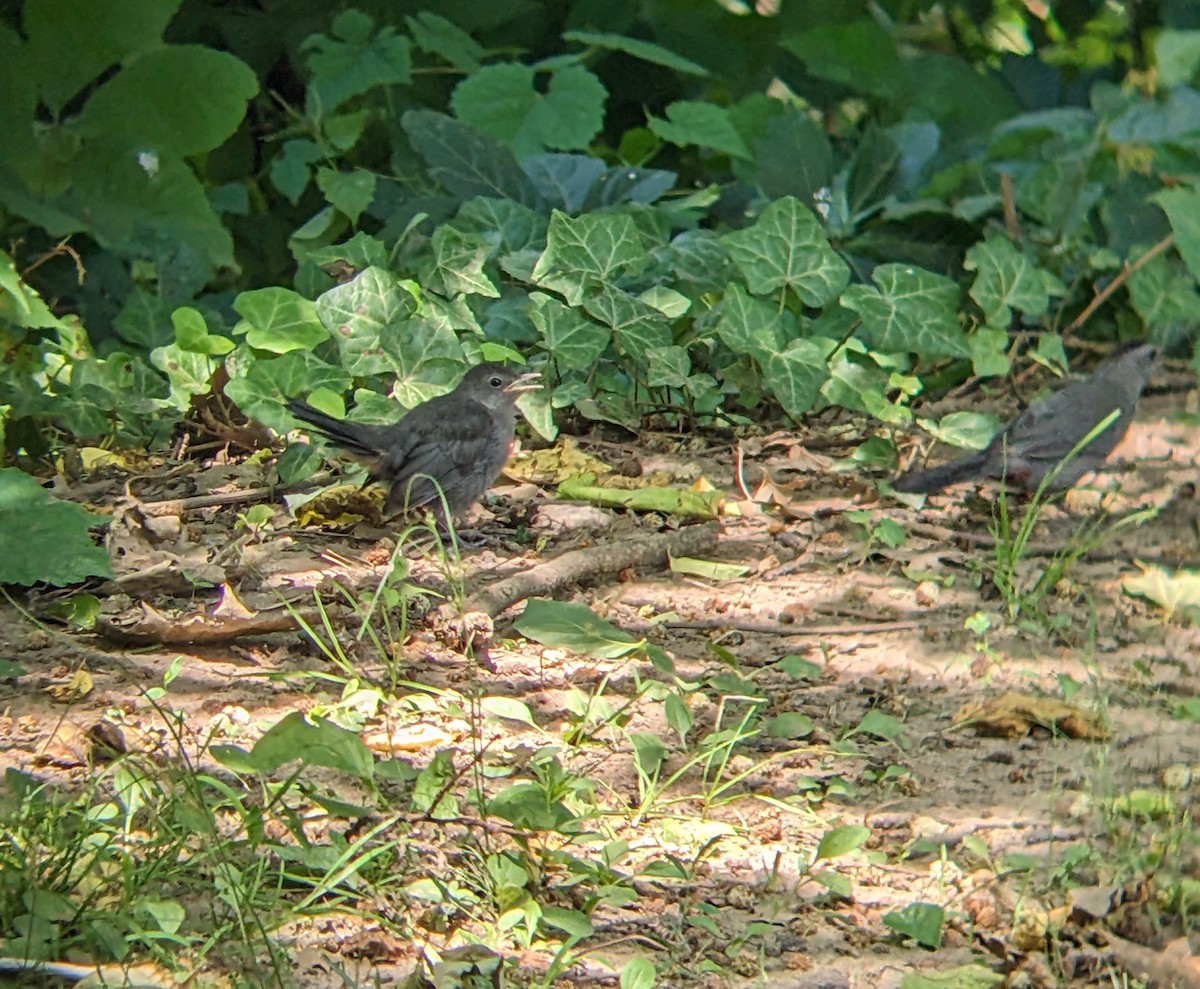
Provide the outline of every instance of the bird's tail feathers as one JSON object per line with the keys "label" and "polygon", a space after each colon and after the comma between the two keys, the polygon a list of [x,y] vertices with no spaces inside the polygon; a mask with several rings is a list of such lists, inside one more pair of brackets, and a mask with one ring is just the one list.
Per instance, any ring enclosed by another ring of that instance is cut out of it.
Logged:
{"label": "bird's tail feathers", "polygon": [[893,483],[894,490],[904,493],[920,493],[925,494],[937,492],[952,484],[975,477],[986,460],[985,452],[981,451],[977,454],[930,468],[911,471],[897,478]]}
{"label": "bird's tail feathers", "polygon": [[310,426],[321,436],[353,454],[366,458],[377,458],[381,452],[373,441],[370,427],[337,419],[324,413],[299,399],[290,399],[287,404],[288,411],[298,419]]}

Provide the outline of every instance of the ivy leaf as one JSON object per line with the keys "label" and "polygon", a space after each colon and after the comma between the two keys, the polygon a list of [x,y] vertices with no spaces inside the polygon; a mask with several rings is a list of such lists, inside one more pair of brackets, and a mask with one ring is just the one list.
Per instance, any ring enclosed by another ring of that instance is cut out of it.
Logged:
{"label": "ivy leaf", "polygon": [[491,252],[491,247],[486,238],[477,234],[463,233],[448,225],[442,225],[433,233],[434,265],[428,282],[431,287],[449,297],[461,295],[479,295],[492,298],[500,298],[500,292],[482,270]]}
{"label": "ivy leaf", "polygon": [[756,295],[768,295],[789,286],[795,291],[805,305],[820,308],[838,296],[849,282],[850,268],[830,246],[815,216],[794,197],[788,196],[768,206],[752,227],[724,236],[723,241],[734,263],[745,277],[751,292]]}
{"label": "ivy leaf", "polygon": [[637,366],[645,366],[649,359],[649,352],[654,348],[668,347],[673,342],[669,325],[659,311],[609,284],[605,284],[584,302],[584,310],[611,328],[613,341],[619,353],[633,361]]}
{"label": "ivy leaf", "polygon": [[530,293],[530,319],[542,335],[542,344],[561,370],[589,370],[600,357],[611,341],[611,331],[588,319],[580,312],[543,293]]}
{"label": "ivy leaf", "polygon": [[247,343],[254,348],[280,354],[295,350],[311,350],[329,339],[330,333],[318,316],[316,304],[289,289],[275,287],[241,292],[235,300],[232,307],[248,322]]}
{"label": "ivy leaf", "polygon": [[828,377],[828,369],[822,349],[811,340],[792,340],[784,351],[770,355],[763,367],[764,378],[771,391],[786,413],[796,419],[811,410],[820,394],[821,387]]}
{"label": "ivy leaf", "polygon": [[754,298],[739,284],[731,282],[720,305],[716,331],[721,341],[735,353],[749,355],[762,365],[783,347],[785,338],[785,313],[763,300]]}
{"label": "ivy leaf", "polygon": [[1196,280],[1181,261],[1160,255],[1141,267],[1131,275],[1128,282],[1132,306],[1148,327],[1168,326],[1178,324],[1200,323],[1200,295],[1197,291]]}
{"label": "ivy leaf", "polygon": [[885,264],[875,268],[872,278],[878,288],[861,285],[849,286],[841,297],[842,305],[858,313],[862,319],[864,329],[874,349],[886,352],[915,352],[926,358],[943,357],[967,357],[971,354],[965,335],[957,320],[958,286],[953,280],[911,265]]}
{"label": "ivy leaf", "polygon": [[649,387],[681,388],[685,386],[691,372],[691,362],[687,349],[676,344],[662,347],[651,347],[647,349],[648,360],[646,383]]}
{"label": "ivy leaf", "polygon": [[1028,317],[1038,317],[1046,311],[1050,296],[1064,294],[1065,286],[1049,272],[1036,268],[1006,237],[992,237],[975,245],[966,252],[964,268],[978,273],[969,293],[983,310],[987,324],[993,327],[1008,327],[1014,308]]}
{"label": "ivy leaf", "polygon": [[316,301],[317,312],[322,322],[330,331],[341,353],[341,362],[346,371],[355,376],[366,376],[388,371],[392,365],[385,359],[380,337],[385,329],[393,328],[416,311],[416,302],[411,294],[401,288],[394,276],[384,269],[372,267],[362,272],[349,282],[329,290]]}
{"label": "ivy leaf", "polygon": [[593,283],[610,281],[624,271],[639,271],[645,260],[645,251],[634,220],[627,213],[613,214],[588,214],[575,219],[555,209],[549,223],[546,248],[534,268],[532,276],[535,283],[558,292],[572,305],[579,305],[585,292]]}

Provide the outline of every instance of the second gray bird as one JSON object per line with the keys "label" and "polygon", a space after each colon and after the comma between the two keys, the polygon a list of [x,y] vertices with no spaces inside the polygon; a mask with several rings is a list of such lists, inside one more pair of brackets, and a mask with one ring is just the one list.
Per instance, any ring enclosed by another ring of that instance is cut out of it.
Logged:
{"label": "second gray bird", "polygon": [[1091,377],[1076,382],[1027,408],[980,452],[930,469],[912,471],[898,478],[893,485],[896,491],[911,493],[933,493],[959,481],[981,478],[1004,479],[1010,484],[1031,491],[1037,489],[1043,481],[1091,431],[1117,409],[1121,415],[1065,465],[1048,485],[1053,491],[1069,488],[1084,474],[1098,469],[1127,432],[1139,399],[1157,359],[1156,347],[1142,343],[1113,355],[1101,363]]}
{"label": "second gray bird", "polygon": [[539,388],[537,373],[520,373],[501,364],[485,363],[472,368],[453,391],[416,406],[397,423],[389,425],[361,424],[332,417],[295,398],[286,405],[293,416],[312,426],[318,434],[369,464],[372,479],[391,485],[384,509],[387,517],[430,505],[439,514],[442,494],[452,515],[463,511],[482,498],[507,461],[515,430],[515,404],[521,392]]}

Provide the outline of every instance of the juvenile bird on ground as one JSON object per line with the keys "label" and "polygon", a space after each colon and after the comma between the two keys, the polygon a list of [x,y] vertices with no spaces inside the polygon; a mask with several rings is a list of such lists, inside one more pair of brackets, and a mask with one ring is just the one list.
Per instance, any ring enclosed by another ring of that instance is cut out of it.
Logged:
{"label": "juvenile bird on ground", "polygon": [[369,464],[372,479],[391,485],[384,509],[388,517],[428,506],[440,515],[443,494],[451,516],[463,512],[482,497],[506,463],[515,431],[515,404],[521,392],[539,388],[537,373],[522,373],[502,365],[485,362],[470,369],[455,390],[416,406],[397,423],[389,425],[360,424],[332,417],[295,398],[286,405],[293,416],[312,426],[318,434]]}
{"label": "juvenile bird on ground", "polygon": [[1129,428],[1139,399],[1158,356],[1155,346],[1140,344],[1118,352],[1101,363],[1091,377],[1077,381],[1026,409],[981,451],[952,462],[902,475],[892,484],[895,490],[907,493],[933,493],[959,481],[981,478],[1004,479],[1010,484],[1030,491],[1037,489],[1045,477],[1099,424],[1117,409],[1121,415],[1067,463],[1049,483],[1051,490],[1069,489],[1083,474],[1099,469]]}

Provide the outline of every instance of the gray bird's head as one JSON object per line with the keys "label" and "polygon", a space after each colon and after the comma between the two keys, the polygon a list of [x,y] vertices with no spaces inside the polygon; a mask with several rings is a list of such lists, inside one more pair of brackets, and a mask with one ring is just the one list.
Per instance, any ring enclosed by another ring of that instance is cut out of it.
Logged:
{"label": "gray bird's head", "polygon": [[1114,378],[1123,380],[1137,379],[1139,392],[1151,374],[1159,356],[1159,347],[1149,343],[1140,343],[1123,346],[1109,356],[1102,367],[1110,372]]}
{"label": "gray bird's head", "polygon": [[464,377],[456,390],[492,409],[511,409],[522,392],[540,389],[540,374],[533,372],[522,372],[504,365],[493,363],[482,363],[470,369]]}

